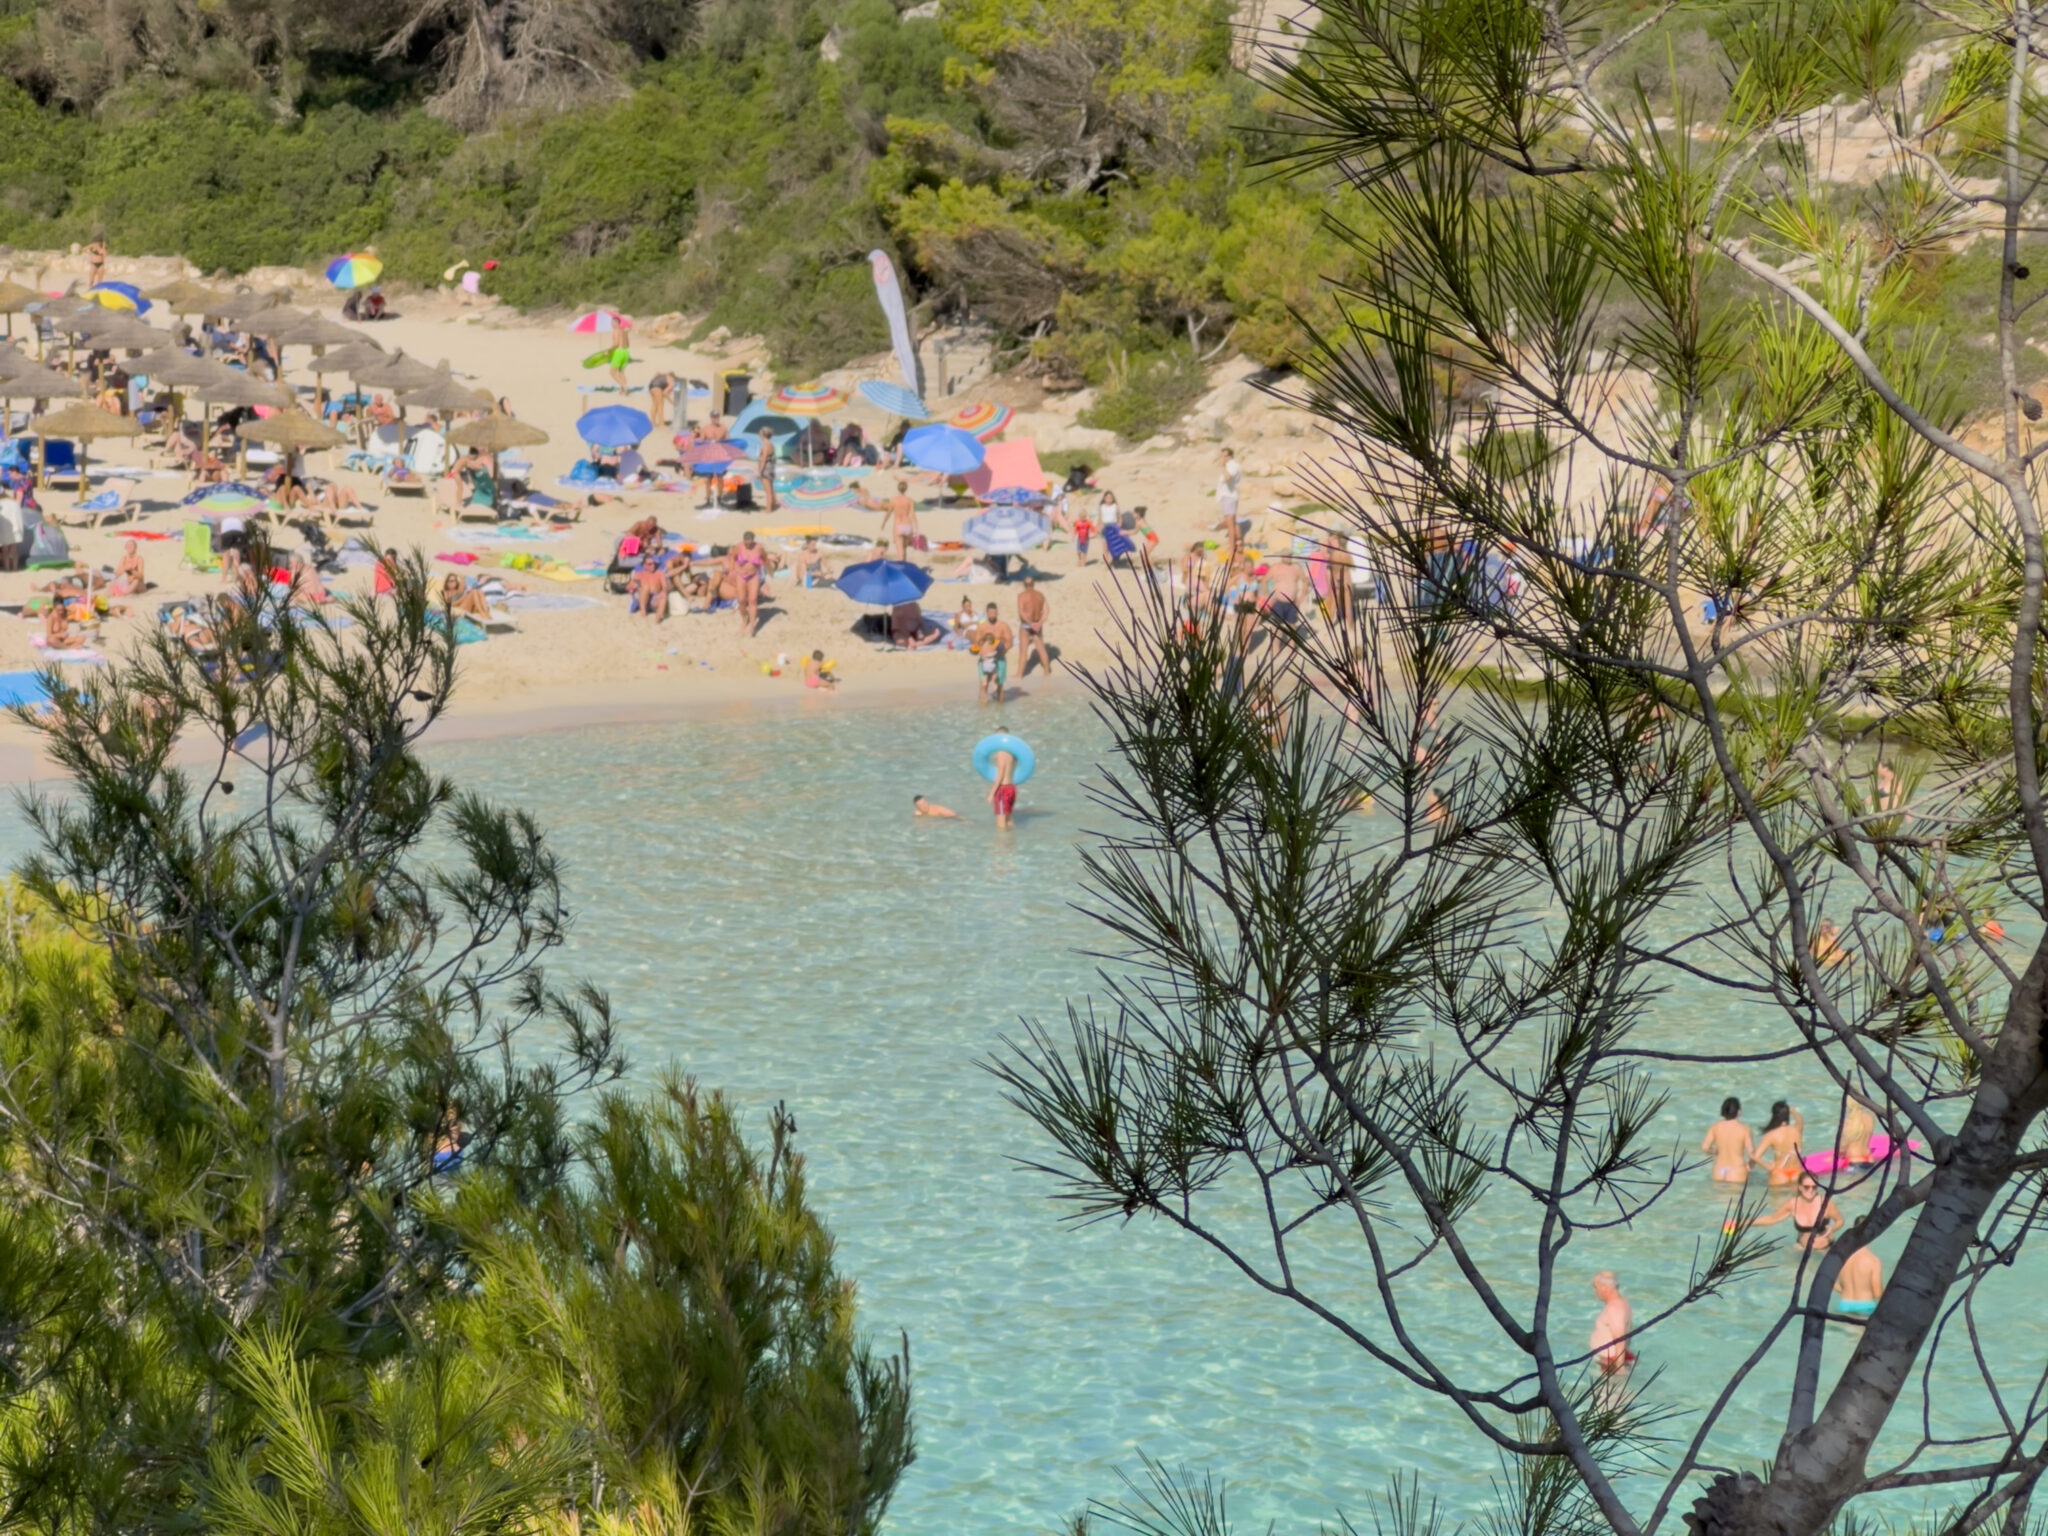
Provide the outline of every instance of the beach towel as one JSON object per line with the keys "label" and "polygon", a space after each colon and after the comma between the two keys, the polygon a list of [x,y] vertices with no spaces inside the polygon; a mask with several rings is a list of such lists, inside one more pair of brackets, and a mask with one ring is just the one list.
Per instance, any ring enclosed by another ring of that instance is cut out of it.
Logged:
{"label": "beach towel", "polygon": [[570,594],[514,592],[505,594],[505,607],[516,612],[558,612],[603,606],[599,598]]}
{"label": "beach towel", "polygon": [[102,491],[77,503],[77,510],[96,512],[105,512],[117,510],[124,505],[125,499],[122,491],[109,489]]}
{"label": "beach towel", "polygon": [[479,557],[473,552],[460,551],[445,553],[437,553],[434,558],[438,561],[465,566],[475,563]]}
{"label": "beach towel", "polygon": [[568,539],[569,533],[565,530],[520,527],[452,528],[448,535],[454,542],[486,544],[558,542]]}
{"label": "beach towel", "polygon": [[49,693],[39,672],[32,671],[0,672],[0,707],[40,707],[49,704]]}
{"label": "beach towel", "polygon": [[103,654],[89,647],[73,647],[51,648],[46,637],[41,635],[31,635],[30,640],[31,645],[42,651],[45,660],[51,662],[100,664],[108,660]]}
{"label": "beach towel", "polygon": [[175,537],[171,533],[158,530],[148,530],[136,528],[132,528],[124,531],[122,537],[148,541],[167,541]]}
{"label": "beach towel", "polygon": [[[468,616],[458,616],[456,620],[455,639],[458,645],[481,643],[488,638],[485,628]],[[446,615],[439,611],[430,610],[425,616],[425,624],[439,632],[446,633]]]}

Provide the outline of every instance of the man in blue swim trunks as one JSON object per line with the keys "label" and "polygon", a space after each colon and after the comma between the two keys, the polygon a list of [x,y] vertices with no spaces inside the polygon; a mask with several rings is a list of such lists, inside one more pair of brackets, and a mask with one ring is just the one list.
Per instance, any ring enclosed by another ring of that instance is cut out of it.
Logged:
{"label": "man in blue swim trunks", "polygon": [[1834,1283],[1838,1311],[1851,1317],[1866,1318],[1873,1314],[1882,1294],[1883,1282],[1882,1264],[1869,1246],[1858,1248],[1845,1259]]}

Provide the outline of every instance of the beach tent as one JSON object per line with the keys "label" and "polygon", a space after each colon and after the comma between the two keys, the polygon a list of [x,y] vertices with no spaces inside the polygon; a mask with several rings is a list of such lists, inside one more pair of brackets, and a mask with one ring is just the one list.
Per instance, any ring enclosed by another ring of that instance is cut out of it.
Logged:
{"label": "beach tent", "polygon": [[965,478],[971,493],[980,499],[992,499],[997,492],[1012,490],[1042,496],[1046,489],[1046,477],[1038,459],[1033,439],[991,444],[987,447],[983,464]]}
{"label": "beach tent", "polygon": [[72,559],[67,538],[62,530],[43,516],[39,509],[23,505],[21,509],[26,564],[67,563]]}

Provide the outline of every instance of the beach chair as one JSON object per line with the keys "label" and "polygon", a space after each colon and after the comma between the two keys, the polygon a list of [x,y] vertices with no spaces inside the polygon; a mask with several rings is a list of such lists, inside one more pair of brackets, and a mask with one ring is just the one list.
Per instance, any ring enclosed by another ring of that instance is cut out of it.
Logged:
{"label": "beach chair", "polygon": [[139,514],[140,507],[135,495],[138,488],[135,482],[123,479],[112,479],[105,482],[100,491],[77,502],[72,509],[74,518],[64,520],[75,526],[81,521],[75,514],[84,514],[83,523],[95,530],[109,517],[132,517]]}
{"label": "beach chair", "polygon": [[184,537],[180,563],[181,567],[204,573],[217,572],[221,564],[213,548],[213,525],[204,521],[188,521],[184,527]]}
{"label": "beach chair", "polygon": [[67,440],[45,439],[43,450],[43,473],[46,486],[79,489],[84,488],[84,480],[74,444]]}

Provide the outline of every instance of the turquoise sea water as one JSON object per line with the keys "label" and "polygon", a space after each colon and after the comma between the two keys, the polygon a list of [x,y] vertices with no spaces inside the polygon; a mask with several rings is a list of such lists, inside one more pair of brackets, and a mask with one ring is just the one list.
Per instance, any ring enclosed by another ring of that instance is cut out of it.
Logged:
{"label": "turquoise sea water", "polygon": [[[436,763],[464,784],[536,811],[562,851],[579,920],[560,967],[609,987],[642,1075],[671,1060],[755,1112],[786,1099],[844,1269],[859,1280],[863,1324],[880,1338],[910,1336],[920,1449],[888,1519],[902,1536],[1051,1532],[1091,1495],[1114,1495],[1141,1451],[1225,1478],[1241,1529],[1306,1533],[1341,1509],[1360,1517],[1392,1473],[1411,1471],[1459,1514],[1487,1503],[1495,1459],[1446,1407],[1410,1391],[1287,1304],[1264,1297],[1193,1241],[1157,1224],[1066,1226],[1046,1178],[1017,1164],[1044,1151],[980,1065],[1027,1016],[1056,1024],[1099,983],[1085,950],[1102,942],[1079,891],[1076,844],[1102,816],[1081,793],[1103,752],[1102,732],[1079,700],[1026,700],[1001,716],[1040,756],[1013,835],[995,832],[966,751],[997,717],[968,704],[913,710],[838,710],[554,733],[438,746]],[[1635,1230],[1607,1234],[1566,1259],[1561,1315],[1592,1322],[1591,1273],[1613,1266],[1643,1312],[1677,1290],[1724,1202],[1698,1174]],[[1692,1406],[1719,1385],[1792,1275],[1789,1266],[1662,1329],[1642,1352],[1660,1398]],[[1781,1094],[1826,1119],[1818,1086],[1759,1066],[1712,1079],[1673,1078],[1675,1101],[1658,1128],[1689,1149],[1728,1092],[1741,1094],[1753,1121]],[[1765,1040],[1774,1020],[1696,985],[1661,999],[1650,1031],[1676,1039]],[[2000,1339],[2015,1378],[2041,1367],[2048,1345],[2037,1302],[2042,1268],[2032,1259],[2006,1284]],[[1789,1358],[1767,1362],[1716,1448],[1722,1459],[1767,1454]],[[1509,1363],[1452,1284],[1415,1298],[1452,1361]],[[1501,1198],[1479,1212],[1480,1247],[1519,1296],[1528,1209]],[[1306,1256],[1324,1294],[1369,1319],[1363,1266],[1335,1239]],[[961,823],[912,820],[915,791],[961,810]]]}

